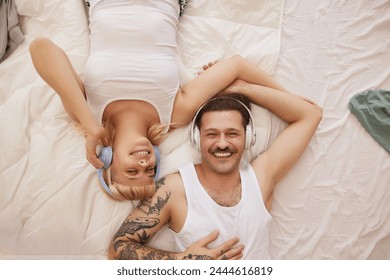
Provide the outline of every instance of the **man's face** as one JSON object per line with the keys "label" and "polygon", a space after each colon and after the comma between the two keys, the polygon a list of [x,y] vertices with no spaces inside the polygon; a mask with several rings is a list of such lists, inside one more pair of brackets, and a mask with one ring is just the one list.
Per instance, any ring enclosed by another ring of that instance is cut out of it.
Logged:
{"label": "man's face", "polygon": [[202,158],[202,164],[211,171],[220,174],[228,174],[233,171],[236,171],[238,167],[244,150],[245,142],[245,130],[243,126],[241,114],[237,111],[217,111],[204,113],[201,122],[200,139]]}

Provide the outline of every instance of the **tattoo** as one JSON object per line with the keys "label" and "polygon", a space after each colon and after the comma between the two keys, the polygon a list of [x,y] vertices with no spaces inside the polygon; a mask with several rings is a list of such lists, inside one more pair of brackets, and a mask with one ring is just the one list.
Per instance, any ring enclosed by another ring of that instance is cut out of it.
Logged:
{"label": "tattoo", "polygon": [[119,248],[119,252],[117,258],[117,259],[128,260],[175,260],[173,253],[168,252],[160,250],[149,248],[139,243],[135,240],[130,238],[126,241],[118,241],[114,244],[116,252]]}
{"label": "tattoo", "polygon": [[128,217],[122,225],[116,234],[114,238],[122,237],[128,234],[134,235],[136,232],[142,229],[146,229],[151,228],[155,226],[159,223],[160,220],[156,218],[144,218],[140,217],[138,218],[134,218]]}
{"label": "tattoo", "polygon": [[162,178],[155,183],[156,192],[161,186],[165,185],[165,177]]}
{"label": "tattoo", "polygon": [[[149,217],[137,217],[139,218],[128,217],[124,222],[114,237],[113,246],[116,253],[116,258],[121,259],[168,260],[175,260],[175,254],[173,253],[161,250],[153,249],[143,245],[147,243],[153,234],[148,234],[147,230],[156,226],[160,223],[160,219]],[[171,193],[172,192],[165,192],[165,197],[157,196],[157,201],[153,203],[151,199],[142,200],[138,205],[137,208],[148,216],[153,214],[158,216],[163,208],[168,203]],[[165,185],[165,178],[161,178],[156,184],[156,191],[164,185]]]}
{"label": "tattoo", "polygon": [[206,255],[198,255],[188,254],[188,255],[183,257],[183,260],[211,260],[212,258],[210,256]]}
{"label": "tattoo", "polygon": [[[114,237],[114,247],[116,252],[120,246],[121,247],[126,240],[135,240],[131,236],[137,234],[140,243],[143,244],[147,242],[150,239],[151,235],[147,235],[145,229],[151,228],[155,226],[159,223],[159,219],[153,218],[132,218],[128,217],[122,225]],[[141,235],[137,232],[142,230]]]}
{"label": "tattoo", "polygon": [[227,260],[227,257],[224,253],[226,252],[224,250],[220,250],[221,258],[221,260]]}
{"label": "tattoo", "polygon": [[119,241],[114,244],[115,248],[115,252],[116,250],[117,252],[118,248],[122,247],[119,253],[117,258],[119,259],[126,260],[134,260],[139,259],[139,257],[136,251],[142,248],[142,245],[138,243],[134,242],[131,242]]}
{"label": "tattoo", "polygon": [[118,257],[121,259],[139,259],[139,257],[135,251],[143,248],[142,244],[144,244],[149,241],[149,240],[152,235],[148,235],[145,229],[151,228],[159,224],[160,220],[155,218],[134,218],[128,217],[115,235],[113,245],[116,252],[120,251],[119,252]]}
{"label": "tattoo", "polygon": [[175,260],[171,253],[160,250],[155,250],[151,249],[144,253],[142,257],[143,260]]}
{"label": "tattoo", "polygon": [[[159,196],[157,198],[157,202],[155,202],[152,206],[152,203],[150,199],[140,201],[140,202],[137,207],[138,209],[147,215],[156,214],[154,215],[159,215],[163,207],[167,204],[169,199],[171,195],[171,192],[165,192],[165,198],[163,198]],[[156,184],[156,189],[158,189],[163,185],[165,185],[165,178],[161,178]]]}
{"label": "tattoo", "polygon": [[155,215],[159,215],[162,209],[167,203],[170,197],[171,193],[172,192],[167,192],[164,194],[166,194],[165,198],[159,197],[161,196],[157,197],[157,203],[156,201],[153,205],[150,200],[143,200],[138,204],[137,208],[141,211],[148,215],[155,214]]}

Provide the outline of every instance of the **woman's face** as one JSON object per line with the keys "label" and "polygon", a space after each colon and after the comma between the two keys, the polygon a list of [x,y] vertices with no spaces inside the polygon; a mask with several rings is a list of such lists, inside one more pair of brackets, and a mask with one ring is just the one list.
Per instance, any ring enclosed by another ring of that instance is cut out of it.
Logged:
{"label": "woman's face", "polygon": [[113,159],[111,167],[111,181],[124,185],[131,186],[137,185],[138,186],[152,184],[155,176],[154,167],[156,163],[156,158],[152,144],[147,138],[144,137],[134,140],[129,143],[129,141],[119,143],[115,143],[113,150]]}

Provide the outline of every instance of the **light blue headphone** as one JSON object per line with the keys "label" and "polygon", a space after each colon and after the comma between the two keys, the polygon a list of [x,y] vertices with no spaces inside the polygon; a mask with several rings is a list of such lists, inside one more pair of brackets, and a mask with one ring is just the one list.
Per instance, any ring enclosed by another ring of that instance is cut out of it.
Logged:
{"label": "light blue headphone", "polygon": [[[99,181],[102,186],[106,192],[112,196],[113,196],[112,192],[109,187],[105,181],[103,177],[103,171],[108,169],[110,166],[112,162],[113,154],[112,147],[108,146],[102,148],[99,155],[99,159],[104,163],[103,167],[97,170],[97,173]],[[154,179],[155,181],[158,179],[160,168],[159,169],[160,159],[161,157],[159,148],[157,146],[153,146],[154,152],[156,157],[156,161],[154,169],[155,173]]]}

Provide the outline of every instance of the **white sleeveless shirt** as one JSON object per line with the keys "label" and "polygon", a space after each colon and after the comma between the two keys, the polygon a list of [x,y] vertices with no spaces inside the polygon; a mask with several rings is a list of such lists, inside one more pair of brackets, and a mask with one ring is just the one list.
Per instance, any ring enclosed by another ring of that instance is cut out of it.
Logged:
{"label": "white sleeveless shirt", "polygon": [[240,237],[240,243],[244,244],[245,248],[243,254],[243,259],[252,260],[269,259],[269,225],[271,220],[271,216],[266,209],[263,200],[257,179],[253,169],[249,164],[240,169],[242,192],[240,203],[232,207],[223,207],[216,203],[208,194],[199,181],[194,165],[191,163],[179,169],[184,185],[187,201],[187,216],[183,227],[179,233],[173,233],[178,252],[183,251],[195,242],[209,234],[214,230],[218,229],[220,233],[217,240],[210,244],[208,248],[213,248],[230,239],[236,237]]}
{"label": "white sleeveless shirt", "polygon": [[87,101],[95,118],[101,123],[104,110],[109,103],[118,100],[140,100],[148,102],[155,107],[159,115],[161,123],[166,124],[170,123],[174,101],[179,85],[179,79],[176,59],[177,55],[176,34],[180,8],[177,0],[91,0],[89,12],[90,16],[90,55],[86,63],[84,73],[84,83],[87,96]]}

